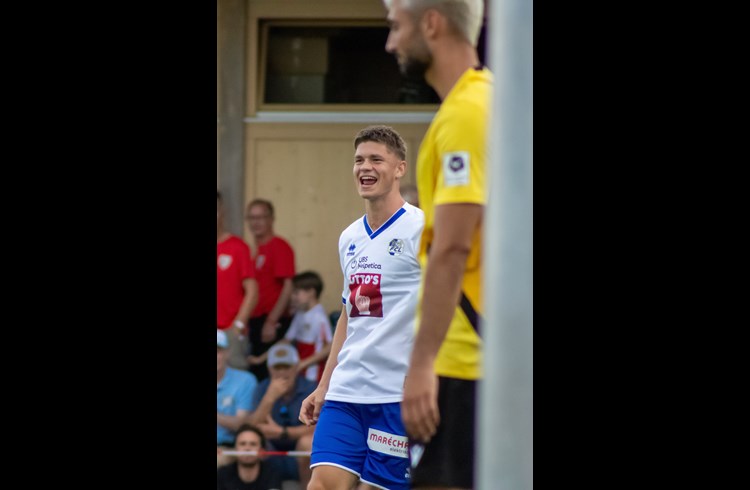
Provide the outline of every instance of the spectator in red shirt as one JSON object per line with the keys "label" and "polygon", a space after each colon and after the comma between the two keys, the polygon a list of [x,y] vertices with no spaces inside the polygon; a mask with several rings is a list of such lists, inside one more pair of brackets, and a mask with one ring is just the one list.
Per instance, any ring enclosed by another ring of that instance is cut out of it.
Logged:
{"label": "spectator in red shirt", "polygon": [[[257,304],[251,314],[249,322],[250,332],[250,355],[259,356],[266,352],[274,343],[284,337],[292,318],[288,311],[293,287],[292,280],[295,274],[294,251],[286,240],[274,234],[273,226],[274,218],[274,209],[271,202],[263,199],[255,199],[246,206],[245,218],[256,243],[257,251],[254,262],[259,295]],[[249,370],[261,381],[269,376],[267,365],[264,363],[250,366]]]}
{"label": "spectator in red shirt", "polygon": [[225,228],[222,195],[217,190],[217,328],[226,332],[229,342],[229,365],[235,369],[247,370],[248,334],[247,322],[258,300],[258,286],[255,279],[255,268],[251,256],[251,249],[241,238],[231,234]]}

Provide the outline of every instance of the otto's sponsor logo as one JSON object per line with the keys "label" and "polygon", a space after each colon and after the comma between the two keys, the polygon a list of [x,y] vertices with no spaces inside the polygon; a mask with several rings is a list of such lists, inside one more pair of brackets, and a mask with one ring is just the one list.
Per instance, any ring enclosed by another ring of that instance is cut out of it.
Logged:
{"label": "otto's sponsor logo", "polygon": [[378,285],[380,281],[380,274],[369,274],[357,273],[349,276],[349,281],[350,285],[355,284],[361,285],[362,284],[369,284]]}
{"label": "otto's sponsor logo", "polygon": [[382,296],[380,288],[381,278],[381,274],[365,273],[356,273],[349,275],[348,279],[350,288],[349,303],[352,307],[350,313],[350,317],[359,317],[363,316],[372,317],[383,317],[382,304]]}
{"label": "otto's sponsor logo", "polygon": [[398,457],[408,458],[408,437],[396,435],[375,429],[369,427],[367,440],[368,446],[371,450]]}

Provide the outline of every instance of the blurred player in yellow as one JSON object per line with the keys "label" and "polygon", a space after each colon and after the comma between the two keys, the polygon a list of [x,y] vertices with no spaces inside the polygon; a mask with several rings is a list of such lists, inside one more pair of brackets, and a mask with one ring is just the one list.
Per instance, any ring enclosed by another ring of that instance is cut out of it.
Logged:
{"label": "blurred player in yellow", "polygon": [[481,65],[476,48],[483,17],[483,0],[385,0],[390,30],[385,50],[395,55],[403,76],[414,78],[422,76],[443,101],[420,146],[417,164],[417,182],[420,206],[425,214],[425,224],[420,246],[420,260],[423,276],[420,301],[417,311],[417,332],[405,383],[402,414],[410,442],[413,488],[473,488],[476,381],[481,378],[481,347],[480,326],[482,313],[481,270],[482,219],[487,199],[486,183],[487,135],[493,78],[491,72]]}

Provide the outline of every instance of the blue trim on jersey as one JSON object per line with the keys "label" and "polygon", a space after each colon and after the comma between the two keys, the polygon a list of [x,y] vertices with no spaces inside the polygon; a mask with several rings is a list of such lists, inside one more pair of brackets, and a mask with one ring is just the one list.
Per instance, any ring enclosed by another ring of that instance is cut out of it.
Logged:
{"label": "blue trim on jersey", "polygon": [[376,237],[391,225],[402,215],[407,211],[402,207],[390,218],[375,232],[372,231],[367,221],[366,214],[363,218],[363,221],[366,232],[372,240]]}
{"label": "blue trim on jersey", "polygon": [[345,304],[346,304],[346,298],[344,297],[342,297],[342,303]]}

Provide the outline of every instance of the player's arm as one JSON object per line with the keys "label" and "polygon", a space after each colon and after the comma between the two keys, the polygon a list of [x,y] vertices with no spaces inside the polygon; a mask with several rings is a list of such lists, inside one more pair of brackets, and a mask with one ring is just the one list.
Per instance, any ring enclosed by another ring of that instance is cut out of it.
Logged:
{"label": "player's arm", "polygon": [[343,306],[337,324],[330,347],[330,351],[326,363],[321,379],[315,391],[302,402],[299,419],[306,425],[316,424],[321,409],[329,386],[331,375],[337,364],[339,353],[347,336],[348,316],[346,310],[346,306]]}
{"label": "player's arm", "polygon": [[418,440],[428,441],[435,432],[439,421],[439,414],[437,406],[437,382],[434,372],[434,361],[447,332],[460,298],[462,280],[473,237],[481,223],[484,207],[478,204],[458,203],[438,205],[435,209],[434,234],[428,257],[424,280],[420,322],[413,348],[405,385],[402,407],[402,415],[408,433]]}

